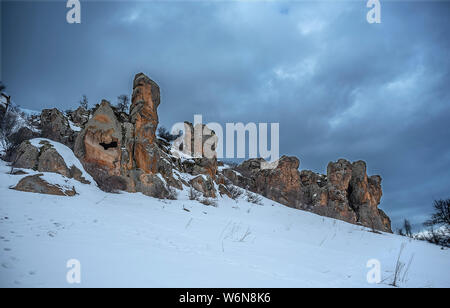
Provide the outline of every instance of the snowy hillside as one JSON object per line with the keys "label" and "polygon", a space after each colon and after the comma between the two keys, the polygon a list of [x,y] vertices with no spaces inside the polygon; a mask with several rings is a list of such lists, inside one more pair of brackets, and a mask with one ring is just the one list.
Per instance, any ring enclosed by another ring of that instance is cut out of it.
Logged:
{"label": "snowy hillside", "polygon": [[[314,287],[389,287],[401,246],[405,245],[401,258],[402,263],[410,264],[408,270],[401,275],[400,287],[450,287],[450,252],[433,245],[390,234],[375,234],[362,227],[286,207],[264,198],[261,206],[241,200],[237,202],[228,198],[219,198],[217,207],[206,206],[188,199],[187,192],[179,192],[179,200],[171,201],[155,199],[138,193],[107,194],[94,185],[85,185],[57,174],[44,174],[48,182],[75,187],[78,195],[71,197],[46,195],[15,191],[8,188],[27,175],[9,175],[6,163],[0,160],[0,187],[1,195],[0,218],[0,287],[70,287],[74,286],[93,287]],[[67,269],[66,264],[72,258],[81,262],[81,285],[68,284],[66,280]],[[370,269],[366,265],[370,259],[380,260],[382,280],[381,284],[368,284],[366,276]],[[37,173],[26,169],[29,174]]]}

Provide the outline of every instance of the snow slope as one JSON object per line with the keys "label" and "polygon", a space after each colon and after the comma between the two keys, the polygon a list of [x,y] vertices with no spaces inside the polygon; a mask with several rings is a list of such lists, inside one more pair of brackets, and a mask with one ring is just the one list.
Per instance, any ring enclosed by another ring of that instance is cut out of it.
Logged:
{"label": "snow slope", "polygon": [[[110,194],[102,192],[94,185],[85,185],[55,174],[46,174],[46,180],[75,186],[79,194],[74,197],[62,197],[14,191],[8,188],[25,175],[9,175],[6,163],[0,160],[0,287],[7,287],[258,287],[389,287],[400,248],[404,242],[405,246],[401,259],[405,264],[412,260],[404,281],[399,283],[400,287],[450,287],[450,252],[429,244],[389,234],[375,234],[362,227],[286,207],[264,198],[263,205],[254,205],[241,200],[237,202],[227,198],[219,199],[218,207],[209,207],[188,199],[186,193],[180,192],[178,201],[164,201],[137,194]],[[366,266],[369,259],[380,260],[383,283],[370,285],[365,278],[369,270]],[[78,259],[81,264],[81,285],[71,285],[66,280],[68,259]]]}

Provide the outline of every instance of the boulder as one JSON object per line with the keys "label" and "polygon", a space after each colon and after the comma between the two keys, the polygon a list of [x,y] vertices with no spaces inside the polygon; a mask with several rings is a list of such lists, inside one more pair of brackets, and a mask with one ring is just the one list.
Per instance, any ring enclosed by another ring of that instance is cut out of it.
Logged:
{"label": "boulder", "polygon": [[25,177],[19,181],[17,185],[11,189],[20,191],[36,193],[63,196],[73,196],[77,194],[74,187],[70,188],[48,183],[48,182],[41,178],[44,174],[36,174],[38,175],[29,176]]}
{"label": "boulder", "polygon": [[75,111],[71,111],[68,115],[70,120],[76,125],[79,127],[84,127],[84,126],[89,120],[90,112],[84,108],[80,106]]}
{"label": "boulder", "polygon": [[28,141],[25,141],[21,143],[21,144],[13,155],[14,167],[19,168],[32,169],[36,169],[38,164],[39,153],[39,149],[35,147]]}
{"label": "boulder", "polygon": [[218,163],[216,149],[218,142],[218,138],[213,130],[209,129],[205,124],[198,124],[194,126],[191,122],[184,122],[184,132],[182,146],[182,150],[186,155],[194,157],[192,158],[194,159],[183,162],[184,172],[194,175],[198,175],[202,174],[209,175],[212,179],[216,178]]}
{"label": "boulder", "polygon": [[83,177],[81,170],[74,166],[68,167],[63,158],[51,144],[47,140],[42,140],[40,143],[40,148],[34,146],[29,141],[25,141],[20,145],[15,153],[15,160],[14,167],[17,168],[33,169],[42,172],[46,172],[57,173],[69,178],[73,178],[84,184],[89,184],[90,182]]}
{"label": "boulder", "polygon": [[136,185],[136,191],[142,192],[145,195],[162,199],[168,197],[169,193],[168,189],[166,188],[166,184],[159,176],[155,174],[151,174],[143,173],[139,170],[133,171],[132,172],[134,178],[135,178],[134,182]]}
{"label": "boulder", "polygon": [[194,189],[202,193],[205,198],[216,198],[216,192],[215,188],[214,183],[211,177],[207,175],[200,175],[190,180],[189,183]]}

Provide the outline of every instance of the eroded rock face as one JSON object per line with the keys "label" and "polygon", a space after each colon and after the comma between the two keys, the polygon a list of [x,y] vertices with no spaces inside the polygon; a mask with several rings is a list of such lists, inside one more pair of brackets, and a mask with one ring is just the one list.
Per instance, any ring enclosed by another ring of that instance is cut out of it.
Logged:
{"label": "eroded rock face", "polygon": [[19,181],[17,185],[11,189],[26,192],[30,192],[35,193],[55,195],[62,196],[73,196],[77,194],[74,187],[70,188],[66,187],[62,187],[58,185],[51,184],[41,178],[44,174],[36,174],[38,175],[29,176],[25,177]]}
{"label": "eroded rock face", "polygon": [[53,108],[54,109],[46,109],[42,110],[40,118],[41,126],[41,133],[42,137],[61,143],[67,146],[72,149],[74,148],[74,143],[77,135],[78,134],[71,129],[67,118],[57,109]]}
{"label": "eroded rock face", "polygon": [[70,112],[69,116],[68,114],[70,120],[76,125],[79,127],[84,127],[84,126],[89,120],[90,112],[82,107],[80,106],[74,111]]}
{"label": "eroded rock face", "polygon": [[39,155],[39,149],[30,144],[30,142],[26,141],[24,143],[23,141],[14,155],[13,161],[15,161],[14,166],[18,168],[33,169],[37,167]]}
{"label": "eroded rock face", "polygon": [[[219,172],[216,151],[218,139],[213,130],[202,124],[194,125],[188,122],[184,123],[185,135],[176,141],[176,147],[187,155],[180,155],[179,151],[172,151],[170,144],[157,138],[156,133],[159,120],[157,110],[160,103],[160,90],[158,85],[144,74],[140,73],[135,76],[130,114],[118,111],[106,101],[101,102],[91,116],[91,112],[80,108],[68,114],[69,118],[74,124],[83,129],[78,133],[71,129],[67,118],[56,109],[44,110],[41,115],[41,125],[44,137],[63,143],[74,149],[75,154],[102,189],[108,191],[125,190],[131,192],[141,192],[151,197],[165,198],[169,196],[171,187],[181,189],[185,186],[192,187],[203,194],[204,198],[215,198],[218,194],[232,196],[227,188],[230,182],[237,186],[244,188],[291,207],[310,211],[317,214],[334,218],[384,231],[391,231],[389,218],[378,207],[382,196],[381,177],[375,176],[367,177],[366,165],[362,160],[352,163],[343,159],[329,163],[326,175],[318,174],[307,170],[299,171],[300,161],[295,157],[282,156],[273,169],[262,168],[263,159],[251,159],[232,169],[225,169]],[[38,149],[24,142],[17,152],[17,167],[28,168],[48,172],[54,172],[83,181],[80,170],[73,167],[68,168],[59,154],[51,147],[44,146]],[[186,178],[181,172],[195,176]]]}
{"label": "eroded rock face", "polygon": [[212,179],[216,179],[217,169],[218,166],[216,149],[218,142],[218,138],[213,130],[209,129],[205,124],[198,124],[194,126],[191,122],[184,122],[184,133],[182,145],[182,152],[194,158],[183,162],[183,166],[184,172],[194,175],[198,175],[202,174],[209,175]]}
{"label": "eroded rock face", "polygon": [[362,160],[351,164],[348,160],[341,159],[336,162],[330,162],[327,168],[327,175],[320,175],[308,170],[299,171],[299,160],[294,157],[282,156],[275,169],[261,169],[262,159],[251,159],[242,163],[233,170],[227,168],[221,173],[234,184],[247,189],[288,206],[313,212],[320,215],[346,221],[350,223],[363,225],[367,227],[382,231],[391,232],[390,220],[385,213],[378,209],[382,194],[381,183],[381,177],[377,176],[368,177],[366,173],[366,165]]}
{"label": "eroded rock face", "polygon": [[391,226],[389,218],[378,208],[382,195],[381,181],[382,181],[381,177],[377,175],[368,177],[366,173],[366,163],[363,161],[357,161],[352,164],[352,177],[349,186],[349,197],[350,205],[356,212],[358,221],[364,225],[379,230],[383,230],[390,229]]}
{"label": "eroded rock face", "polygon": [[130,110],[130,119],[132,124],[134,124],[134,135],[135,139],[134,150],[134,159],[136,163],[136,167],[144,172],[153,174],[157,173],[158,148],[155,142],[156,138],[156,131],[158,123],[158,118],[157,109],[160,103],[160,90],[158,85],[144,74],[140,73],[135,76],[133,87],[132,104]]}
{"label": "eroded rock face", "polygon": [[76,141],[74,152],[77,157],[82,158],[83,162],[87,167],[87,171],[95,173],[94,169],[102,169],[109,175],[120,175],[121,156],[122,134],[121,124],[117,119],[111,106],[108,101],[103,100],[100,105],[86,125],[85,129],[80,133]]}
{"label": "eroded rock face", "polygon": [[87,172],[91,174],[101,189],[108,191],[125,190],[131,192],[141,192],[150,196],[164,198],[168,193],[167,186],[183,189],[181,181],[174,176],[173,171],[177,169],[177,162],[174,162],[166,146],[160,144],[156,137],[156,131],[158,123],[157,107],[160,103],[159,85],[140,72],[135,78],[133,88],[132,104],[130,108],[130,115],[119,112],[106,101],[103,101],[94,113],[91,119],[85,124],[76,141],[75,154],[82,162]]}
{"label": "eroded rock face", "polygon": [[290,157],[284,156],[279,159],[277,167],[273,169],[262,169],[261,164],[265,161],[262,159],[251,159],[242,163],[236,169],[239,173],[232,175],[230,179],[234,184],[265,196],[268,198],[289,206],[298,207],[300,200],[300,190],[301,186],[300,175],[298,170],[300,162],[296,157]]}
{"label": "eroded rock face", "polygon": [[216,192],[214,187],[214,183],[211,177],[210,177],[206,175],[200,175],[196,177],[189,181],[189,184],[191,184],[193,188],[202,193],[204,197],[209,198],[216,198]]}

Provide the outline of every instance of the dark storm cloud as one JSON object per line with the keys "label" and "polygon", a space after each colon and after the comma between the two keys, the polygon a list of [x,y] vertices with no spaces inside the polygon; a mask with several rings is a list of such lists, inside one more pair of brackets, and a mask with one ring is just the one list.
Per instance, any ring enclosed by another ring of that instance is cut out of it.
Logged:
{"label": "dark storm cloud", "polygon": [[384,195],[381,206],[392,218],[396,226],[405,217],[419,224],[429,212],[433,198],[450,198],[450,150],[449,135],[450,97],[448,89],[450,82],[450,44],[448,37],[450,5],[445,2],[382,2],[382,24],[368,24],[365,18],[367,11],[364,2],[258,2],[254,3],[196,2],[82,2],[82,25],[68,25],[65,21],[66,8],[63,2],[2,2],[2,77],[16,103],[32,110],[55,106],[61,109],[73,108],[82,94],[87,94],[93,104],[104,98],[114,101],[119,94],[131,92],[132,79],[135,73],[143,71],[160,84],[162,92],[162,103],[159,109],[161,122],[167,126],[175,122],[193,119],[193,114],[200,113],[206,122],[280,122],[280,152],[301,157],[301,167],[324,173],[329,161],[342,157],[353,160],[362,159],[368,162],[369,173],[383,175]]}

